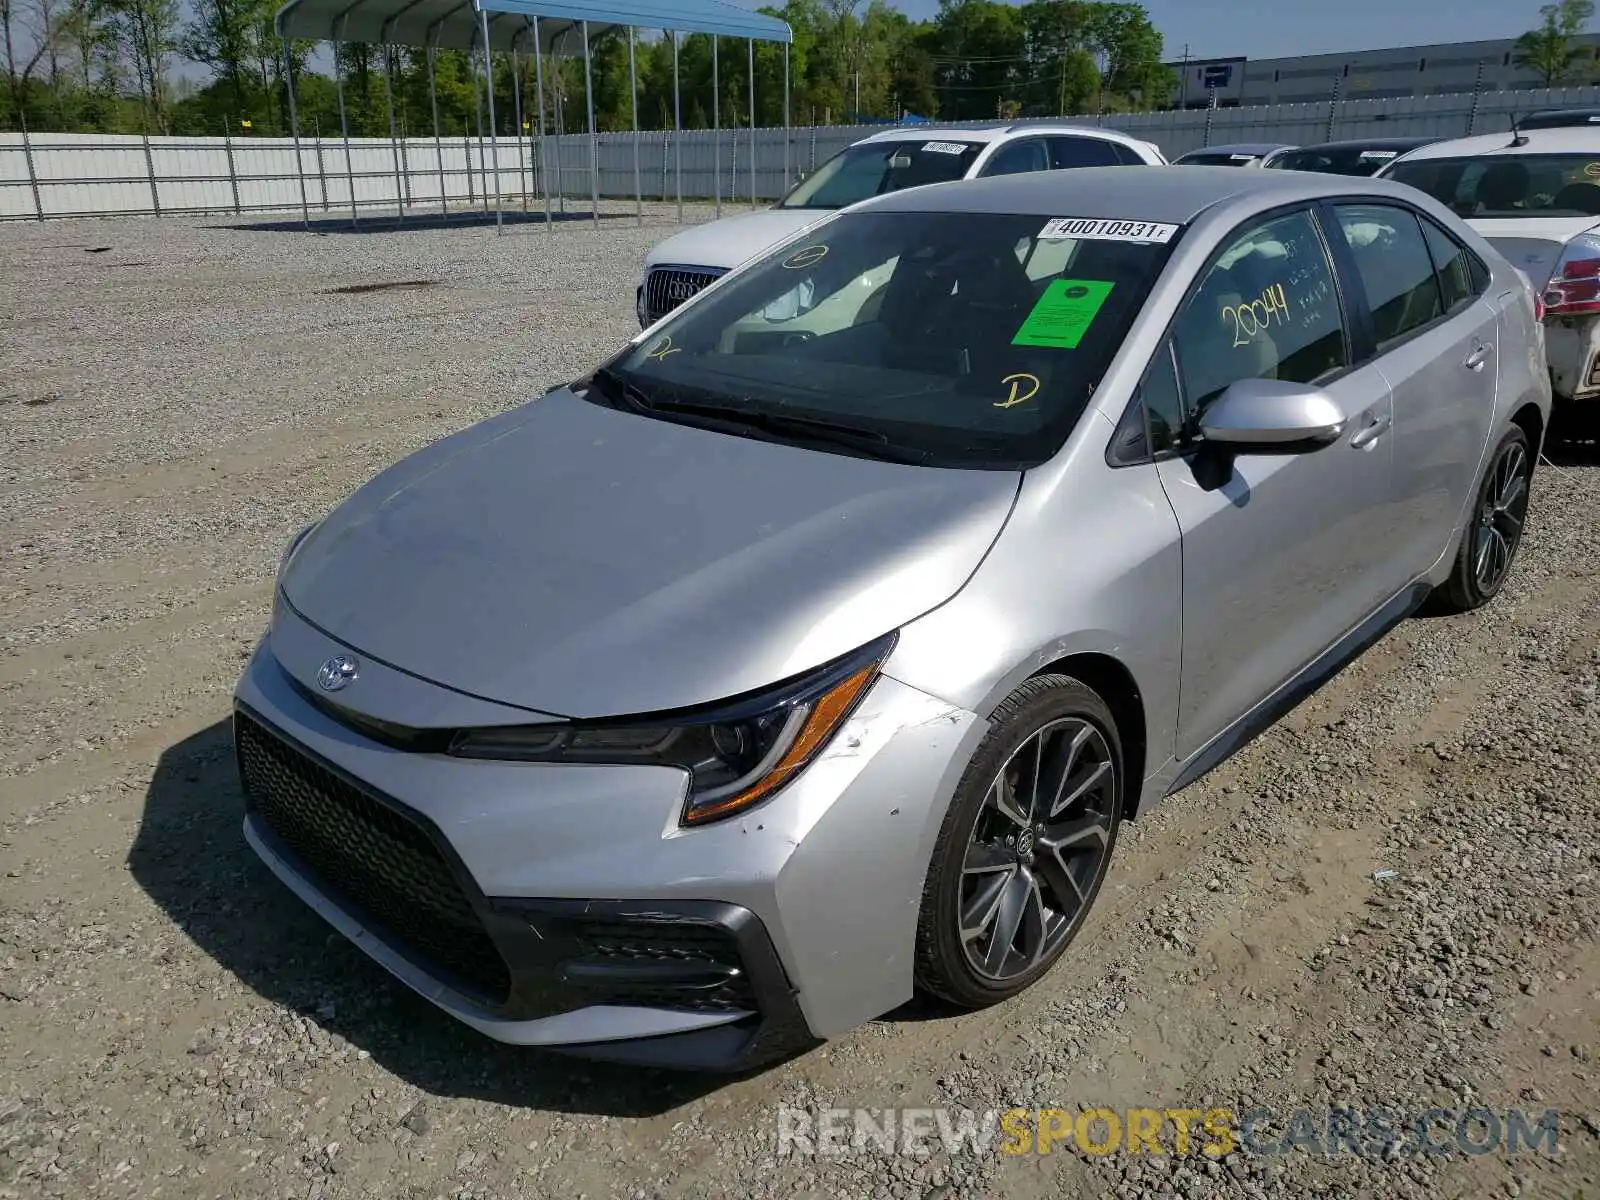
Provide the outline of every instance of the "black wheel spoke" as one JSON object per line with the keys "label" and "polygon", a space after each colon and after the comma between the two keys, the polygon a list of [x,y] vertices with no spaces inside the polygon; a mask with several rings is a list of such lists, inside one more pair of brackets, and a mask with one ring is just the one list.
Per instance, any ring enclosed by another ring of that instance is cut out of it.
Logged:
{"label": "black wheel spoke", "polygon": [[1065,922],[1070,923],[1077,917],[1085,902],[1084,892],[1068,867],[1057,852],[1049,852],[1040,856],[1037,865],[1037,873],[1047,893],[1050,904]]}
{"label": "black wheel spoke", "polygon": [[963,874],[968,877],[1010,870],[1016,865],[1016,857],[1013,851],[1008,848],[991,843],[974,842],[969,845],[963,868]]}
{"label": "black wheel spoke", "polygon": [[1027,903],[1033,890],[1032,879],[1019,870],[1008,877],[1001,891],[993,923],[993,931],[984,954],[984,966],[992,974],[999,975],[1003,971],[1024,918]]}
{"label": "black wheel spoke", "polygon": [[1064,775],[1062,784],[1046,817],[1046,822],[1053,822],[1093,791],[1107,783],[1111,777],[1111,764],[1105,760],[1090,765],[1070,781]]}
{"label": "black wheel spoke", "polygon": [[1010,822],[1019,827],[1026,828],[1029,824],[1026,813],[1020,809],[1014,789],[1005,770],[1002,770],[991,789],[990,801],[995,809]]}
{"label": "black wheel spoke", "polygon": [[964,907],[961,919],[961,935],[964,945],[975,941],[991,928],[999,911],[1001,901],[1011,880],[1011,869],[1005,873],[992,875],[986,878]]}

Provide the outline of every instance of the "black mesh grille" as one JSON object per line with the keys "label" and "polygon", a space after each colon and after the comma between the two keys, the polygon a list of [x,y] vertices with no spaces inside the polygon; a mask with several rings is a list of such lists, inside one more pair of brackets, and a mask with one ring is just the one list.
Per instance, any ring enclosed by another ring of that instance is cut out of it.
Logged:
{"label": "black mesh grille", "polygon": [[703,964],[737,968],[739,973],[714,987],[689,990],[681,986],[652,987],[641,983],[608,988],[605,999],[607,1004],[634,1005],[714,1011],[759,1011],[751,982],[746,974],[732,933],[718,926],[678,922],[601,921],[585,920],[574,930],[585,959],[601,962]]}
{"label": "black mesh grille", "polygon": [[451,869],[426,830],[301,753],[241,713],[234,720],[238,757],[249,808],[289,849],[318,884],[426,968],[492,1005],[504,1004],[510,984],[508,969]]}
{"label": "black mesh grille", "polygon": [[692,297],[725,272],[716,270],[672,268],[653,268],[649,273],[645,287],[646,319],[652,323]]}

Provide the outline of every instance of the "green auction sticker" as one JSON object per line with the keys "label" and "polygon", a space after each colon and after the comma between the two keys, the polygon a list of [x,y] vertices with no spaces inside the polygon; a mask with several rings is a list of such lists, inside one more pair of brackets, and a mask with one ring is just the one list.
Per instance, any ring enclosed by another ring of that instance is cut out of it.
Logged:
{"label": "green auction sticker", "polygon": [[1113,282],[1089,280],[1057,279],[1050,284],[1016,332],[1011,345],[1076,349],[1114,286]]}

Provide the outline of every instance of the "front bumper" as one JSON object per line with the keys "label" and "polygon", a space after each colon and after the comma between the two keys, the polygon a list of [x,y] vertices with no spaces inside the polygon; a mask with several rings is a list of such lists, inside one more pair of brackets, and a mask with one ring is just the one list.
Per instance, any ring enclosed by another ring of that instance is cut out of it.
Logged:
{"label": "front bumper", "polygon": [[820,759],[772,800],[745,814],[700,830],[678,827],[685,776],[675,770],[470,761],[403,751],[371,740],[314,705],[266,644],[251,662],[236,694],[236,744],[246,788],[245,837],[279,878],[365,952],[433,1003],[492,1038],[641,1063],[709,1069],[743,1069],[781,1057],[877,1016],[911,997],[915,922],[927,863],[944,808],[984,722],[884,676]]}

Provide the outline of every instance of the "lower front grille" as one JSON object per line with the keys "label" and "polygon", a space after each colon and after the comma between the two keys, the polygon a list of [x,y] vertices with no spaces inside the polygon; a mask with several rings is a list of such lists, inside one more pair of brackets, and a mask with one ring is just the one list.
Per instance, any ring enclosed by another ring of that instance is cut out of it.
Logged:
{"label": "lower front grille", "polygon": [[[573,922],[570,933],[585,963],[618,968],[616,976],[605,984],[603,1003],[707,1011],[759,1011],[759,1005],[732,932],[719,926],[682,921],[647,922],[636,920],[608,921],[585,919]],[[714,968],[726,977],[692,985],[670,982],[675,967],[686,977],[693,977],[695,967]],[[646,968],[661,967],[661,982],[627,978],[629,967]]]}
{"label": "lower front grille", "polygon": [[726,272],[708,268],[658,267],[650,269],[645,286],[645,304],[647,323],[653,323],[685,302]]}
{"label": "lower front grille", "polygon": [[289,850],[323,890],[422,967],[492,1007],[504,1004],[510,989],[509,970],[454,872],[428,831],[394,805],[386,804],[309,757],[243,713],[235,716],[235,741],[248,810]]}

